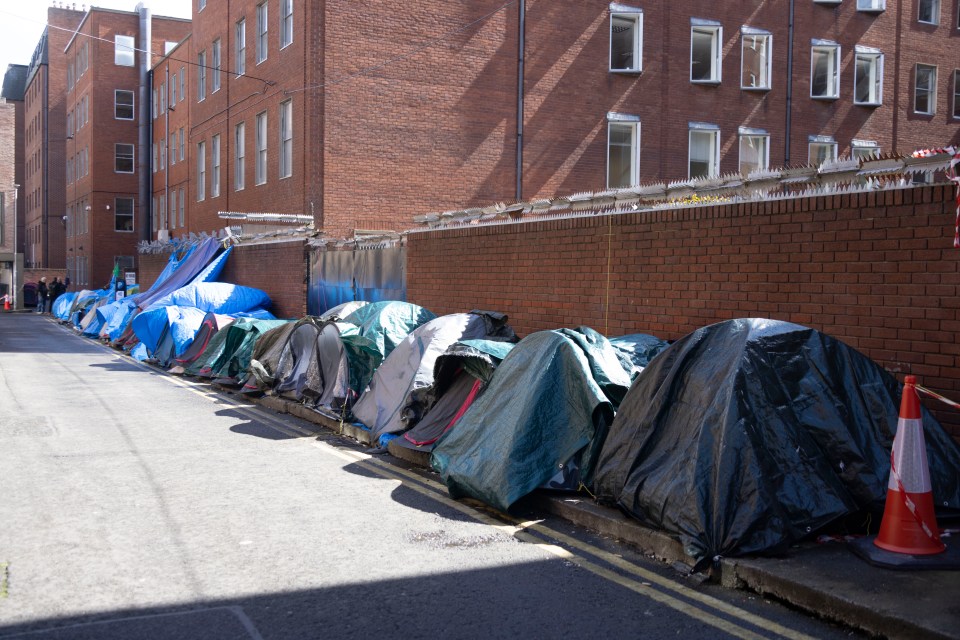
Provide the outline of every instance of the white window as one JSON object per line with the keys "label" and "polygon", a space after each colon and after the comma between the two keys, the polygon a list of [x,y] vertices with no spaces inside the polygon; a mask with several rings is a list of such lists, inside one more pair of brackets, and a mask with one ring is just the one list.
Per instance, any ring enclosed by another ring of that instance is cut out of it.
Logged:
{"label": "white window", "polygon": [[256,59],[257,65],[267,59],[268,41],[267,37],[268,21],[268,7],[266,1],[257,6],[257,28],[256,51]]}
{"label": "white window", "polygon": [[212,171],[211,182],[211,197],[216,197],[220,195],[220,135],[215,135],[212,137],[211,156],[211,167]]}
{"label": "white window", "polygon": [[808,164],[818,167],[828,161],[836,160],[837,156],[837,142],[830,136],[810,136],[808,140]]}
{"label": "white window", "polygon": [[135,66],[135,39],[133,36],[119,35],[115,35],[115,65],[124,66]]}
{"label": "white window", "polygon": [[853,159],[862,160],[880,156],[880,146],[876,141],[870,140],[864,140],[854,139],[851,143],[851,155]]}
{"label": "white window", "polygon": [[915,89],[914,112],[919,114],[932,115],[936,113],[936,85],[937,67],[931,65],[917,64],[915,71]]}
{"label": "white window", "polygon": [[166,110],[166,87],[165,83],[161,83],[158,91],[159,99],[159,111],[160,115],[164,114]]}
{"label": "white window", "polygon": [[256,151],[255,174],[255,184],[259,185],[265,183],[267,179],[266,165],[267,163],[267,116],[266,111],[256,115]]}
{"label": "white window", "polygon": [[282,49],[292,43],[293,39],[293,0],[280,0],[280,48]]}
{"label": "white window", "polygon": [[245,185],[245,123],[240,122],[235,128],[235,191],[243,190]]}
{"label": "white window", "polygon": [[174,76],[171,80],[170,85],[170,94],[169,103],[171,108],[174,107],[177,101],[177,81],[175,73]]}
{"label": "white window", "polygon": [[166,213],[166,199],[165,195],[160,195],[156,210],[159,221],[160,228],[168,228],[167,224]]}
{"label": "white window", "polygon": [[292,113],[292,100],[287,100],[280,104],[279,117],[280,149],[279,147],[279,178],[291,177],[292,173],[293,156],[292,149],[293,130]]}
{"label": "white window", "polygon": [[153,120],[157,119],[159,111],[158,107],[158,103],[159,105],[157,91],[154,87],[151,94],[152,96],[152,108]]}
{"label": "white window", "polygon": [[197,146],[197,201],[203,201],[205,198],[205,181],[206,177],[205,156],[205,142],[200,142]]}
{"label": "white window", "polygon": [[818,40],[814,40],[811,49],[811,85],[810,94],[812,98],[825,99],[835,99],[839,97],[839,76],[840,46],[834,42]]}
{"label": "white window", "polygon": [[613,113],[608,113],[607,188],[624,188],[637,185],[639,181],[639,150],[640,120],[638,116]]}
{"label": "white window", "polygon": [[855,52],[854,104],[876,106],[882,104],[883,68],[883,54],[878,50],[857,46]]}
{"label": "white window", "polygon": [[940,0],[918,0],[918,22],[927,24],[938,25],[940,21]]}
{"label": "white window", "polygon": [[119,143],[115,145],[115,172],[120,173],[134,173],[134,144],[127,144]]}
{"label": "white window", "polygon": [[690,78],[691,82],[700,83],[719,83],[721,79],[721,62],[722,28],[717,22],[692,18],[691,23],[691,57]]}
{"label": "white window", "polygon": [[185,226],[185,190],[182,186],[179,191],[179,227],[182,228]]}
{"label": "white window", "polygon": [[159,150],[159,158],[160,170],[164,170],[166,167],[166,139],[161,139],[158,146]]}
{"label": "white window", "polygon": [[741,30],[742,41],[741,48],[741,88],[752,90],[769,90],[771,86],[772,36],[769,32],[744,26]]}
{"label": "white window", "polygon": [[690,179],[714,176],[718,175],[719,159],[719,140],[720,130],[716,125],[701,123],[690,123],[689,136],[689,154],[688,175]]}
{"label": "white window", "polygon": [[169,214],[168,213],[170,228],[176,228],[176,224],[177,220],[176,216],[177,210],[177,193],[176,188],[170,191]]}
{"label": "white window", "polygon": [[245,38],[245,19],[241,19],[236,24],[235,47],[236,45],[235,58],[235,71],[238,76],[245,74],[245,51],[246,47]]}
{"label": "white window", "polygon": [[769,146],[770,137],[767,131],[760,129],[753,129],[746,127],[739,127],[739,170],[741,175],[745,177],[755,171],[769,169]]}
{"label": "white window", "polygon": [[124,232],[129,232],[134,230],[134,198],[115,198],[114,208],[115,212],[115,231]]}
{"label": "white window", "polygon": [[885,10],[885,4],[886,0],[857,0],[857,10],[864,12],[880,12]]}
{"label": "white window", "polygon": [[960,119],[960,70],[955,70],[953,76],[953,92],[952,115],[953,119]]}
{"label": "white window", "polygon": [[176,164],[177,160],[177,136],[176,132],[172,132],[170,139],[170,149],[169,153],[170,163],[172,165]]}
{"label": "white window", "polygon": [[181,101],[186,100],[187,96],[186,92],[185,77],[185,71],[184,67],[181,67],[179,73],[179,77],[180,97]]}
{"label": "white window", "polygon": [[613,3],[610,6],[610,37],[609,72],[642,72],[642,52],[643,18],[642,10]]}
{"label": "white window", "polygon": [[168,55],[174,49],[175,49],[179,42],[169,41],[164,41],[164,55]]}
{"label": "white window", "polygon": [[115,90],[115,118],[125,120],[133,120],[135,116],[134,91]]}
{"label": "white window", "polygon": [[221,41],[219,39],[213,41],[211,54],[212,58],[211,66],[213,67],[212,72],[211,93],[218,91],[221,86],[220,78],[221,68]]}
{"label": "white window", "polygon": [[206,0],[198,0],[198,12],[202,11],[206,6]]}
{"label": "white window", "polygon": [[206,51],[202,51],[198,54],[197,69],[197,102],[205,100],[206,88],[206,75],[207,71],[206,66]]}
{"label": "white window", "polygon": [[157,173],[159,169],[157,143],[152,143],[152,172]]}
{"label": "white window", "polygon": [[179,143],[180,149],[179,156],[179,160],[182,161],[184,160],[185,148],[185,132],[183,126],[179,130]]}

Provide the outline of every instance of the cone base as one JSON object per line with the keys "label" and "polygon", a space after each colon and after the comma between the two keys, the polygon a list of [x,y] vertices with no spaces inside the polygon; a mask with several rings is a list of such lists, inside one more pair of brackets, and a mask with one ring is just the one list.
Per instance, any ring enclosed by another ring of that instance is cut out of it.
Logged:
{"label": "cone base", "polygon": [[939,538],[939,531],[933,506],[932,494],[928,492],[905,494],[914,504],[922,520],[937,538],[933,539],[922,529],[913,513],[907,508],[904,496],[900,491],[889,490],[879,533],[874,543],[879,548],[893,552],[914,555],[930,555],[942,553],[947,548]]}

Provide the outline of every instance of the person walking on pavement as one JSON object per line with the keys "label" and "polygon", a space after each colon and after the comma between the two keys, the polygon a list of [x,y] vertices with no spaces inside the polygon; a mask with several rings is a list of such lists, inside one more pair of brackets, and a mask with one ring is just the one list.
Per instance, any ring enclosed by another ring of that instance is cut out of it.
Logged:
{"label": "person walking on pavement", "polygon": [[46,309],[47,313],[52,314],[52,306],[60,295],[64,294],[65,286],[59,281],[57,277],[54,277],[49,289],[49,302]]}
{"label": "person walking on pavement", "polygon": [[41,314],[45,311],[46,302],[49,291],[46,282],[46,277],[41,277],[37,289],[37,306],[36,313]]}

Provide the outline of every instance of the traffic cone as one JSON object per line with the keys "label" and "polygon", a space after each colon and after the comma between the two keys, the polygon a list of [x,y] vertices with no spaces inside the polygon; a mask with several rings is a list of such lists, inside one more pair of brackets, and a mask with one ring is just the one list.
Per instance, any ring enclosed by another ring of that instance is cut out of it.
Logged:
{"label": "traffic cone", "polygon": [[916,376],[905,376],[904,386],[897,432],[894,441],[891,457],[891,467],[884,513],[879,533],[874,544],[884,550],[911,555],[930,555],[944,552],[945,546],[940,539],[934,509],[923,431],[919,397],[916,388]]}
{"label": "traffic cone", "polygon": [[10,305],[10,300],[8,295],[4,297],[4,311],[10,311],[11,306]]}

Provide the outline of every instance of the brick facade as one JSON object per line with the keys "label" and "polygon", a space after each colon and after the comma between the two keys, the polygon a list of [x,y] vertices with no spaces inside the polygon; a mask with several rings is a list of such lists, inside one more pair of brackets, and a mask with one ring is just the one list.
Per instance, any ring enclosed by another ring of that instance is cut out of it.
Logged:
{"label": "brick facade", "polygon": [[[639,332],[673,340],[707,324],[739,317],[768,317],[812,327],[847,342],[896,374],[915,373],[923,385],[960,400],[960,252],[952,247],[955,208],[953,187],[937,186],[864,194],[795,199],[606,216],[598,216],[410,234],[408,238],[408,299],[440,315],[480,308],[505,312],[521,335],[541,330],[588,325],[609,336]],[[940,410],[937,418],[960,440],[960,413]]]}

